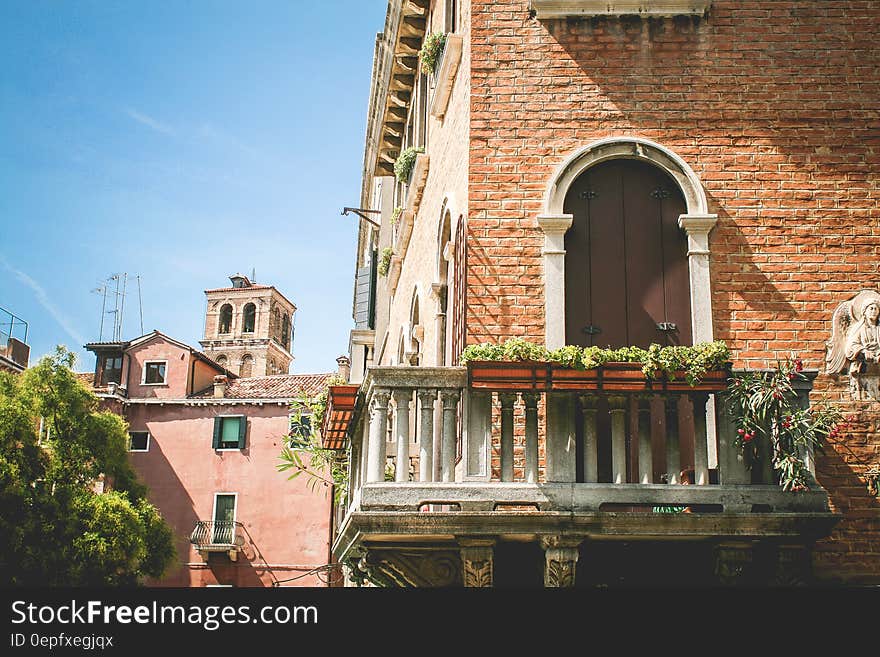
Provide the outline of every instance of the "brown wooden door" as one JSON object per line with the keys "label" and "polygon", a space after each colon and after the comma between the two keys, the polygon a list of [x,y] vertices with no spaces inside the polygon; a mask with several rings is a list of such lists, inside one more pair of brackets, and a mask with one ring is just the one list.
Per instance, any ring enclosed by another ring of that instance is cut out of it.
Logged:
{"label": "brown wooden door", "polygon": [[686,211],[685,201],[675,181],[657,167],[632,160],[613,160],[588,169],[572,185],[566,197],[564,211],[574,216],[573,223],[565,237],[566,259],[566,343],[585,346],[619,347],[633,345],[645,347],[651,344],[692,344],[686,235],[678,226],[678,217]]}

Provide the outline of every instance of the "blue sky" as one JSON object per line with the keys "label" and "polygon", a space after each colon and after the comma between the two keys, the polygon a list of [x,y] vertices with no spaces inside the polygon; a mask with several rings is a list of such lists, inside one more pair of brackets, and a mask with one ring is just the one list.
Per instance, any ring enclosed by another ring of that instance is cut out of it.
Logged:
{"label": "blue sky", "polygon": [[[123,317],[123,338],[141,334],[135,275],[140,277],[145,332],[156,328],[196,347],[204,329],[204,289],[229,285],[228,275],[256,271],[257,282],[275,285],[297,305],[292,373],[335,370],[335,357],[348,351],[357,218],[340,215],[343,206],[358,206],[366,115],[375,36],[384,26],[385,0],[152,2],[2,0],[0,10],[0,305],[28,322],[32,363],[62,343],[79,353],[78,370],[92,370],[95,358],[80,346],[99,339],[102,297],[93,291],[112,274],[127,272],[129,279]],[[111,339],[113,316],[105,316],[104,339]]]}

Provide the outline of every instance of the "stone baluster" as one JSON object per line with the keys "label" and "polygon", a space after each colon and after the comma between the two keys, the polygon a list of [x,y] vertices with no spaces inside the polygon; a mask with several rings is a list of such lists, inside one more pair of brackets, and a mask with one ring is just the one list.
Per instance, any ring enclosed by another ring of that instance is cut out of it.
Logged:
{"label": "stone baluster", "polygon": [[690,398],[693,403],[694,435],[694,481],[695,485],[709,485],[709,479],[707,433],[707,425],[706,421],[708,394],[697,393]]}
{"label": "stone baluster", "polygon": [[367,471],[366,483],[384,481],[385,465],[385,444],[387,428],[387,411],[390,394],[389,389],[378,389],[373,394],[370,423]]}
{"label": "stone baluster", "polygon": [[538,413],[537,406],[539,397],[539,393],[522,393],[522,397],[525,407],[525,479],[527,483],[537,483],[538,479]]}
{"label": "stone baluster", "polygon": [[609,400],[611,419],[612,459],[612,482],[616,484],[626,483],[626,425],[625,418],[627,397],[622,396],[610,396]]}
{"label": "stone baluster", "polygon": [[666,423],[666,459],[667,483],[672,484],[679,484],[681,467],[679,435],[678,414],[678,395],[670,395],[665,399]]}
{"label": "stone baluster", "polygon": [[417,394],[420,406],[419,460],[419,482],[429,482],[434,480],[433,448],[434,430],[433,424],[434,416],[434,407],[437,396],[437,389],[420,389]]}
{"label": "stone baluster", "polygon": [[640,396],[638,399],[638,456],[639,464],[638,471],[639,483],[644,484],[651,484],[653,481],[653,463],[651,439],[651,396]]}
{"label": "stone baluster", "polygon": [[409,438],[410,406],[414,390],[407,388],[395,388],[392,393],[396,408],[395,436],[396,440],[395,482],[407,482],[409,478]]}
{"label": "stone baluster", "polygon": [[492,393],[470,389],[467,393],[467,440],[466,444],[467,458],[467,466],[464,476],[464,480],[475,481],[487,481],[491,479],[492,408]]}
{"label": "stone baluster", "polygon": [[596,413],[597,415],[596,396],[589,394],[580,395],[581,400],[584,443],[583,458],[584,483],[598,483],[598,446]]}
{"label": "stone baluster", "polygon": [[443,389],[440,394],[442,405],[442,433],[441,456],[441,482],[454,482],[454,474],[456,451],[456,412],[461,393],[459,389]]}
{"label": "stone baluster", "polygon": [[514,407],[517,397],[517,393],[499,393],[498,397],[501,405],[501,481],[506,482],[512,482],[514,479],[514,466],[513,462],[514,456]]}

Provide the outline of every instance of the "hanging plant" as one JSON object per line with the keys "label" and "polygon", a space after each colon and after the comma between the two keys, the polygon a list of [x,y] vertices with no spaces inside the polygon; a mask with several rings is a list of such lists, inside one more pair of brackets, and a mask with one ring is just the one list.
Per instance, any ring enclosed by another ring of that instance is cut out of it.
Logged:
{"label": "hanging plant", "polygon": [[393,249],[390,247],[385,247],[381,253],[380,259],[377,270],[379,276],[385,277],[388,273],[393,255]]}
{"label": "hanging plant", "polygon": [[825,442],[838,436],[847,425],[842,413],[836,407],[826,404],[815,404],[806,409],[800,407],[792,383],[803,378],[801,361],[789,359],[778,363],[776,369],[770,372],[749,372],[734,376],[729,389],[730,412],[738,428],[735,442],[743,451],[746,464],[750,468],[760,464],[763,454],[768,454],[781,486],[786,491],[807,490],[812,476],[799,454],[808,449],[821,451]]}
{"label": "hanging plant", "polygon": [[447,37],[445,33],[438,32],[429,34],[424,38],[423,44],[419,54],[421,64],[424,71],[431,74],[435,73],[438,64],[444,50]]}
{"label": "hanging plant", "polygon": [[390,220],[391,225],[395,225],[398,223],[403,211],[403,207],[399,206],[394,208]]}
{"label": "hanging plant", "polygon": [[394,167],[395,176],[398,182],[404,183],[408,182],[418,155],[425,152],[423,147],[414,147],[410,146],[402,151],[395,162]]}

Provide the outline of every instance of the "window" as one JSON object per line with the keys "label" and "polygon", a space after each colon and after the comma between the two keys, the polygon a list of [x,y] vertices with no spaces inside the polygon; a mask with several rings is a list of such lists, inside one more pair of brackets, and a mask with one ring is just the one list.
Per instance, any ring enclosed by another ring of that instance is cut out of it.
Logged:
{"label": "window", "polygon": [[242,415],[236,416],[219,416],[214,418],[214,429],[212,447],[216,450],[239,450],[245,448],[246,440],[246,430],[247,424],[246,417]]}
{"label": "window", "polygon": [[232,320],[232,306],[229,304],[224,304],[221,308],[220,312],[218,334],[227,334],[231,332]]}
{"label": "window", "polygon": [[212,544],[217,545],[233,545],[235,538],[235,526],[237,493],[216,493],[214,500],[213,526],[212,539]]}
{"label": "window", "polygon": [[252,302],[245,305],[243,312],[243,326],[242,331],[245,333],[252,333],[255,331],[256,309],[255,305]]}
{"label": "window", "polygon": [[165,384],[166,372],[167,361],[146,361],[144,365],[142,384],[150,385]]}
{"label": "window", "polygon": [[103,358],[101,378],[99,385],[106,386],[111,382],[119,384],[121,381],[122,355],[115,355],[113,356],[106,356]]}
{"label": "window", "polygon": [[129,445],[128,450],[132,452],[149,452],[150,436],[149,432],[143,431],[133,431],[129,433]]}
{"label": "window", "polygon": [[253,375],[253,366],[254,360],[252,356],[248,354],[246,354],[242,357],[239,372],[239,376],[244,378],[245,377],[249,377]]}
{"label": "window", "polygon": [[281,328],[282,344],[286,349],[290,350],[290,321],[289,317],[286,312],[282,317]]}
{"label": "window", "polygon": [[456,31],[458,19],[458,0],[445,0],[445,29],[447,33]]}

